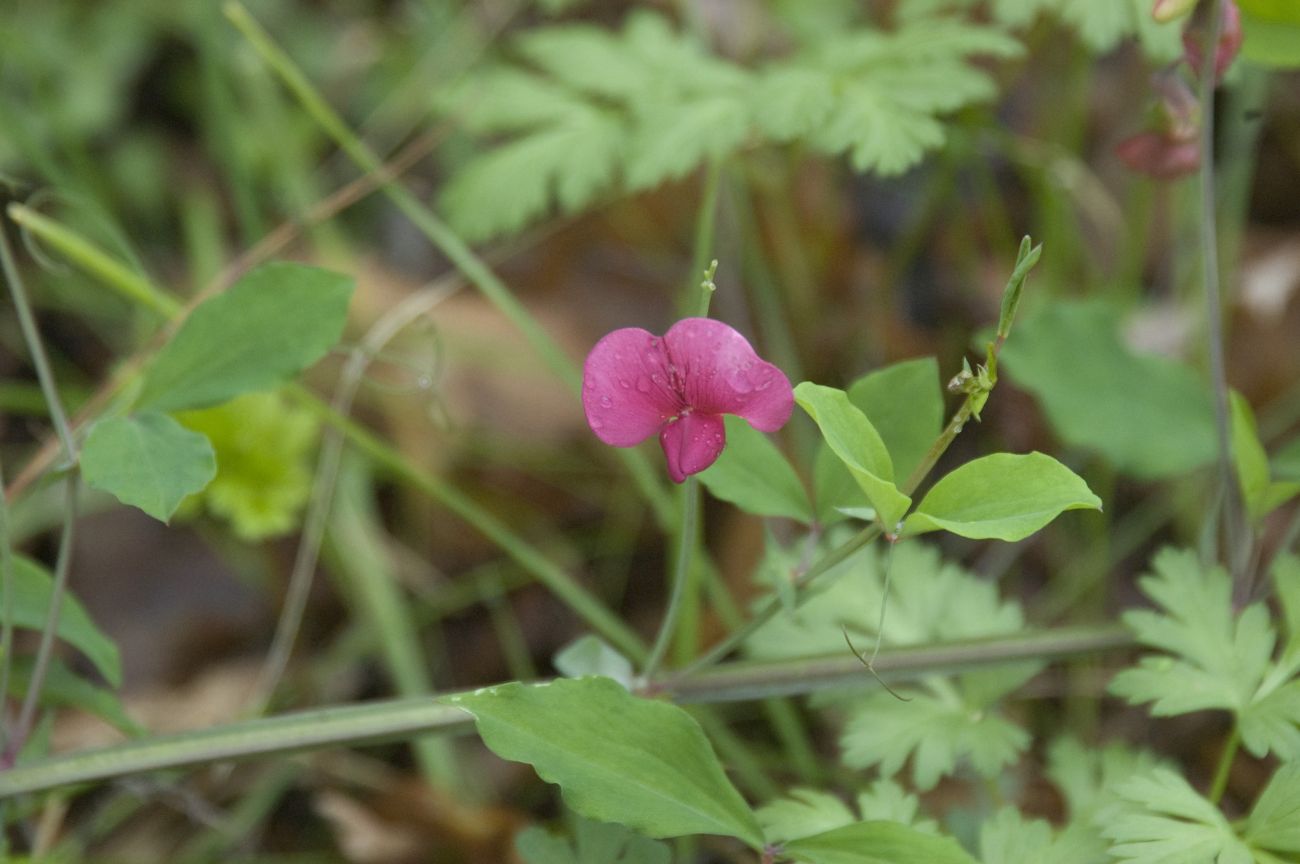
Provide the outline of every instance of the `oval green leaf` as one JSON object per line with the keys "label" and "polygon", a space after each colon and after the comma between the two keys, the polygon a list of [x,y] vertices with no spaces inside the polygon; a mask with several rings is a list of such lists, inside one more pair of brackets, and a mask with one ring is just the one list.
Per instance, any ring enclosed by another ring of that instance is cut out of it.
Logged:
{"label": "oval green leaf", "polygon": [[137,405],[162,412],[213,406],[246,392],[273,388],[312,364],[340,339],[346,319],[348,304],[354,287],[351,279],[332,272],[293,263],[275,262],[258,267],[226,291],[199,305],[154,360],[147,373]]}
{"label": "oval green leaf", "polygon": [[[120,655],[117,646],[97,628],[80,603],[70,594],[65,594],[62,601],[56,635],[85,654],[111,686],[121,686],[122,675]],[[52,596],[52,577],[41,565],[22,556],[13,556],[13,592],[12,619],[15,627],[38,630],[44,627]]]}
{"label": "oval green leaf", "polygon": [[135,415],[102,420],[92,428],[81,453],[81,473],[87,485],[110,493],[126,504],[137,507],[156,519],[167,522],[185,496],[202,490],[216,474],[216,462],[212,446],[205,436],[186,428],[169,416],[152,411]]}
{"label": "oval green leaf", "polygon": [[813,521],[812,508],[803,485],[790,464],[768,437],[754,429],[743,419],[729,415],[725,417],[727,444],[717,462],[697,476],[714,496],[734,504],[744,511],[760,516],[792,518],[807,525]]}
{"label": "oval green leaf", "polygon": [[1026,454],[995,454],[971,461],[945,476],[934,485],[905,523],[904,534],[913,535],[935,530],[944,530],[973,539],[1020,540],[1032,534],[1050,522],[1063,511],[1075,509],[1101,509],[1102,502],[1087,486],[1084,480],[1052,457],[1036,452]]}
{"label": "oval green leaf", "polygon": [[878,432],[891,457],[895,478],[906,480],[920,463],[942,430],[944,402],[938,363],[933,356],[898,362],[872,372],[856,380],[847,390],[850,401],[863,412]]}
{"label": "oval green leaf", "polygon": [[450,698],[450,702],[474,714],[480,737],[501,758],[530,763],[543,780],[559,785],[570,808],[592,820],[620,823],[655,838],[702,834],[735,836],[757,849],[763,846],[763,837],[755,815],[728,778],[699,724],[684,710],[670,703],[636,697],[610,678],[592,677],[531,685],[512,683]]}
{"label": "oval green leaf", "polygon": [[934,836],[896,822],[880,821],[866,821],[834,829],[814,836],[792,841],[785,845],[785,853],[804,864],[976,864],[975,860],[950,838]]}
{"label": "oval green leaf", "polygon": [[1057,435],[1067,444],[1101,454],[1121,471],[1144,480],[1183,475],[1214,460],[1217,444],[1211,400],[1198,375],[1189,367],[1166,358],[1134,353],[1120,340],[1120,311],[1110,304],[1095,300],[1082,302],[1054,302],[1017,327],[1015,336],[1003,348],[998,368],[1036,397]]}
{"label": "oval green leaf", "polygon": [[848,469],[886,525],[896,524],[910,506],[911,499],[895,487],[891,457],[879,433],[863,412],[851,402],[843,390],[803,381],[794,388],[795,399],[818,425],[827,444]]}

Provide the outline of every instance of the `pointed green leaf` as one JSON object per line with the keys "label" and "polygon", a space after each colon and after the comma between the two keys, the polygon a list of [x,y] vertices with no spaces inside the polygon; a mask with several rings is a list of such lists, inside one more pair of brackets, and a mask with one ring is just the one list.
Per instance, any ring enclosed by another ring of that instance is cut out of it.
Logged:
{"label": "pointed green leaf", "polygon": [[1037,452],[1026,454],[993,454],[967,463],[939,480],[905,522],[904,533],[909,535],[942,529],[972,539],[1020,540],[1042,528],[1063,511],[1075,509],[1101,509],[1101,500],[1090,491],[1083,479],[1053,458]]}
{"label": "pointed green leaf", "polygon": [[1292,481],[1275,482],[1271,480],[1268,458],[1262,443],[1259,439],[1254,416],[1248,404],[1242,396],[1234,391],[1231,395],[1232,425],[1232,451],[1239,485],[1251,519],[1257,522],[1300,492],[1300,483]]}
{"label": "pointed green leaf", "polygon": [[213,449],[206,436],[186,428],[169,416],[152,411],[130,416],[111,418],[96,423],[87,438],[81,454],[82,475],[89,486],[111,493],[123,503],[137,507],[156,519],[167,522],[185,497],[202,490],[216,474],[216,463]]}
{"label": "pointed green leaf", "polygon": [[861,410],[852,404],[844,391],[803,381],[794,388],[795,399],[818,425],[826,442],[848,469],[880,516],[885,525],[894,525],[903,517],[912,501],[893,484],[894,473],[890,455],[879,433]]}
{"label": "pointed green leaf", "polygon": [[160,411],[174,411],[216,405],[242,393],[273,388],[314,363],[340,339],[346,319],[348,304],[354,287],[351,279],[332,272],[291,263],[275,262],[256,268],[224,293],[209,299],[197,307],[155,359],[147,372],[138,405]]}
{"label": "pointed green leaf", "polygon": [[[128,735],[141,735],[146,731],[127,714],[117,694],[113,691],[97,685],[76,674],[56,658],[51,658],[45,677],[40,703],[47,707],[73,708],[95,715]],[[19,700],[26,694],[34,662],[33,658],[17,657],[9,681],[9,696]]]}
{"label": "pointed green leaf", "polygon": [[[64,594],[56,634],[60,638],[82,651],[111,685],[117,687],[121,685],[121,662],[117,646],[97,628],[77,599],[70,594]],[[43,629],[52,596],[53,577],[36,562],[22,556],[14,556],[13,561],[13,593],[12,619],[16,627],[37,630]]]}
{"label": "pointed green leaf", "polygon": [[726,420],[726,446],[716,463],[697,476],[714,496],[732,503],[753,515],[791,518],[807,524],[813,521],[812,509],[806,492],[794,469],[768,437],[754,429],[743,418],[727,415]]}
{"label": "pointed green leaf", "polygon": [[876,429],[890,454],[895,478],[905,481],[922,460],[942,430],[944,403],[938,364],[934,357],[925,357],[895,363],[859,378],[847,390],[850,401],[864,413]]}
{"label": "pointed green leaf", "polygon": [[853,824],[817,835],[792,841],[785,846],[785,853],[804,864],[975,864],[975,860],[950,838],[934,836],[895,822],[870,821]]}
{"label": "pointed green leaf", "polygon": [[1193,789],[1180,775],[1163,768],[1155,768],[1148,774],[1135,776],[1124,782],[1116,791],[1123,801],[1107,812],[1102,823],[1102,834],[1111,840],[1110,854],[1121,860],[1143,862],[1215,862],[1219,864],[1249,864],[1254,859],[1219,809]]}
{"label": "pointed green leaf", "polygon": [[1256,802],[1250,814],[1244,834],[1245,838],[1252,846],[1280,853],[1300,853],[1300,762],[1293,761],[1281,766],[1275,773]]}
{"label": "pointed green leaf", "polygon": [[757,849],[764,843],[756,817],[729,779],[698,723],[680,707],[664,702],[636,697],[610,678],[588,677],[528,686],[516,682],[451,698],[450,702],[474,714],[480,737],[499,757],[532,764],[542,779],[559,785],[570,808],[592,820],[620,823],[655,838],[700,834],[736,836]]}

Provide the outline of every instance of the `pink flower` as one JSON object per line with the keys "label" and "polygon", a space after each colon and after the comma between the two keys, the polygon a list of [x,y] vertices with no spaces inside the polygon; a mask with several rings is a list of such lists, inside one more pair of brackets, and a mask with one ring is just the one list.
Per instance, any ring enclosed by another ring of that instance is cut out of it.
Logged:
{"label": "pink flower", "polygon": [[724,414],[737,414],[761,432],[775,432],[787,422],[794,407],[790,381],[777,367],[760,359],[746,339],[730,326],[709,318],[689,318],[676,322],[661,339],[641,328],[623,328],[609,333],[594,346],[584,364],[583,404],[590,429],[605,443],[620,447],[634,446],[657,432],[666,457],[670,476],[677,483],[711,466],[725,446]]}

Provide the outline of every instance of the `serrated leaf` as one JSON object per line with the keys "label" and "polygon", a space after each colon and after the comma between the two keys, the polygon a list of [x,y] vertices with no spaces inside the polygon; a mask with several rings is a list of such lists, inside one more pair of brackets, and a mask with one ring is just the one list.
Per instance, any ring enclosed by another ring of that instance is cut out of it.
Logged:
{"label": "serrated leaf", "polygon": [[861,410],[852,404],[844,391],[803,381],[794,388],[795,400],[817,424],[827,444],[852,475],[887,526],[896,524],[910,505],[911,499],[898,490],[893,481],[893,468],[890,456],[879,434]]}
{"label": "serrated leaf", "polygon": [[1102,454],[1121,471],[1143,479],[1180,476],[1213,460],[1217,446],[1212,409],[1205,386],[1190,368],[1165,358],[1135,354],[1118,340],[1119,312],[1102,301],[1075,302],[1055,301],[1017,326],[1015,338],[1005,344],[998,367],[1017,384],[1031,392],[1038,400],[1057,435],[1068,444]]}
{"label": "serrated leaf", "polygon": [[930,490],[904,524],[904,534],[909,535],[944,529],[967,538],[1016,541],[1035,533],[1063,512],[1076,509],[1101,509],[1101,501],[1080,477],[1052,457],[1034,451],[1028,454],[993,454],[969,462],[941,478]]}
{"label": "serrated leaf", "polygon": [[841,799],[833,794],[812,789],[794,788],[788,791],[784,797],[763,806],[755,812],[769,842],[783,843],[793,839],[812,836],[851,824],[858,819],[853,810]]}
{"label": "serrated leaf", "polygon": [[1292,681],[1265,695],[1256,697],[1239,712],[1239,728],[1243,743],[1249,751],[1258,755],[1270,751],[1280,758],[1286,760],[1300,759],[1300,681]]}
{"label": "serrated leaf", "polygon": [[1017,758],[1031,741],[1028,733],[996,712],[988,712],[967,704],[948,688],[949,692],[936,694],[908,689],[906,703],[888,692],[872,694],[858,706],[841,739],[844,764],[854,768],[878,767],[884,777],[899,773],[908,759],[912,761],[912,782],[922,791],[933,788],[940,778],[954,772],[962,761],[968,761],[981,776],[992,777]]}
{"label": "serrated leaf", "polygon": [[610,187],[626,144],[627,132],[615,116],[596,108],[576,104],[561,121],[539,128],[472,159],[455,173],[441,194],[441,202],[448,215],[468,240],[476,241],[516,230],[548,212],[554,199],[566,213],[576,212]]}
{"label": "serrated leaf", "polygon": [[791,518],[807,524],[813,521],[812,509],[806,492],[794,469],[768,437],[754,429],[743,419],[729,415],[725,417],[727,445],[718,459],[711,467],[697,476],[715,497],[725,500],[754,515]]}
{"label": "serrated leaf", "polygon": [[903,824],[929,834],[938,834],[938,828],[933,820],[918,818],[920,800],[889,779],[880,779],[856,797],[857,813],[837,796],[817,790],[796,788],[789,791],[786,796],[759,808],[757,814],[768,842],[782,842],[816,835],[860,821],[885,821]]}
{"label": "serrated leaf", "polygon": [[259,266],[226,291],[198,305],[149,366],[137,407],[163,412],[200,408],[218,404],[243,393],[274,388],[314,363],[341,338],[354,285],[351,279],[335,273],[298,264],[275,262]]}
{"label": "serrated leaf", "polygon": [[1234,616],[1231,601],[1232,582],[1223,568],[1203,568],[1194,553],[1163,550],[1154,559],[1155,574],[1139,580],[1140,588],[1158,604],[1160,611],[1133,610],[1124,614],[1124,620],[1141,643],[1166,653],[1142,658],[1137,666],[1118,673],[1109,689],[1133,703],[1152,702],[1152,714],[1169,715],[1216,708],[1234,712],[1245,748],[1258,757],[1272,751],[1285,758],[1300,758],[1300,682],[1292,680],[1300,666],[1300,657],[1287,650],[1278,661],[1273,659],[1276,636],[1265,607],[1254,603]]}
{"label": "serrated leaf", "polygon": [[638,104],[635,113],[636,128],[629,143],[626,179],[630,191],[649,189],[665,181],[680,179],[708,159],[719,159],[740,146],[749,135],[749,109],[741,94],[722,93],[685,101],[678,96],[644,101]]}
{"label": "serrated leaf", "polygon": [[896,478],[903,480],[909,477],[924,457],[943,428],[944,401],[937,361],[932,356],[894,363],[855,380],[847,389],[850,401],[866,415],[878,432],[890,455]]}
{"label": "serrated leaf", "polygon": [[1219,809],[1202,797],[1177,773],[1159,767],[1147,774],[1135,776],[1116,789],[1121,801],[1098,819],[1102,834],[1111,840],[1110,854],[1120,859],[1139,861],[1149,864],[1198,864],[1203,861],[1218,864],[1251,864],[1253,859],[1248,848],[1236,835]]}
{"label": "serrated leaf", "polygon": [[1153,560],[1154,573],[1139,580],[1140,588],[1157,603],[1161,611],[1134,610],[1124,613],[1124,621],[1144,645],[1162,650],[1169,656],[1144,658],[1138,667],[1120,672],[1112,682],[1110,690],[1134,703],[1154,701],[1153,714],[1166,715],[1214,707],[1240,712],[1248,703],[1264,674],[1274,638],[1262,608],[1258,606],[1248,622],[1234,622],[1231,604],[1231,581],[1222,568],[1203,569],[1193,551],[1164,549]]}
{"label": "serrated leaf", "polygon": [[[867,643],[876,636],[886,566],[892,568],[891,595],[884,623],[884,645],[904,645],[977,638],[1018,632],[1024,629],[1024,617],[1018,603],[1000,600],[995,584],[978,578],[955,563],[943,559],[935,548],[920,542],[896,544],[891,554],[876,548],[866,549],[817,581],[795,611],[775,618],[757,630],[745,646],[750,656],[766,659],[783,659],[844,651],[843,628],[857,641]],[[964,673],[963,678],[981,673]]]}
{"label": "serrated leaf", "polygon": [[1016,808],[1008,806],[1003,808],[982,824],[979,836],[980,861],[984,864],[1089,864],[1095,860],[1095,848],[1075,835],[1068,833],[1057,834],[1045,820],[1025,819]]}
{"label": "serrated leaf", "polygon": [[573,843],[536,826],[528,828],[516,835],[515,846],[521,858],[528,864],[670,864],[671,850],[665,845],[635,833],[621,825],[595,822],[578,818]]}
{"label": "serrated leaf", "polygon": [[895,822],[869,821],[856,823],[817,835],[792,841],[785,846],[786,854],[805,864],[975,864],[974,860],[951,838],[934,836]]}
{"label": "serrated leaf", "polygon": [[530,763],[542,779],[560,786],[567,804],[578,813],[592,820],[621,823],[656,838],[701,834],[736,836],[757,849],[764,842],[756,817],[729,780],[698,723],[682,709],[669,703],[636,697],[610,678],[561,679],[542,685],[508,684],[453,697],[449,701],[474,715],[479,734],[490,749],[502,758]]}
{"label": "serrated leaf", "polygon": [[167,522],[185,497],[201,491],[216,475],[216,461],[212,446],[204,435],[187,429],[174,419],[162,413],[143,412],[131,416],[103,419],[93,426],[83,446],[80,463],[83,478],[90,487],[108,492],[126,504],[137,507],[159,521]]}
{"label": "serrated leaf", "polygon": [[1278,768],[1257,800],[1246,823],[1244,837],[1253,847],[1281,853],[1300,853],[1300,762],[1293,761]]}
{"label": "serrated leaf", "polygon": [[[85,654],[111,686],[120,688],[122,676],[120,655],[116,644],[98,629],[77,599],[69,593],[65,593],[61,606],[56,635]],[[13,559],[13,603],[11,608],[12,620],[15,627],[36,630],[43,629],[52,597],[53,578],[42,566],[25,557],[15,555]]]}

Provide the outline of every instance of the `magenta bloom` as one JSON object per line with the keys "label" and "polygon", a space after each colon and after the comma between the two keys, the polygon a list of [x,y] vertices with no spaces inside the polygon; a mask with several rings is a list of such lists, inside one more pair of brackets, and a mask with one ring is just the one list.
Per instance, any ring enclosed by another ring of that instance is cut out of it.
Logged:
{"label": "magenta bloom", "polygon": [[623,328],[609,333],[594,346],[584,365],[583,403],[589,427],[604,443],[621,447],[635,446],[657,432],[666,457],[670,476],[677,483],[711,466],[725,446],[724,414],[737,414],[761,432],[775,432],[787,422],[794,407],[790,381],[777,367],[760,359],[746,339],[730,326],[709,318],[686,318],[673,325],[661,339],[641,328]]}

